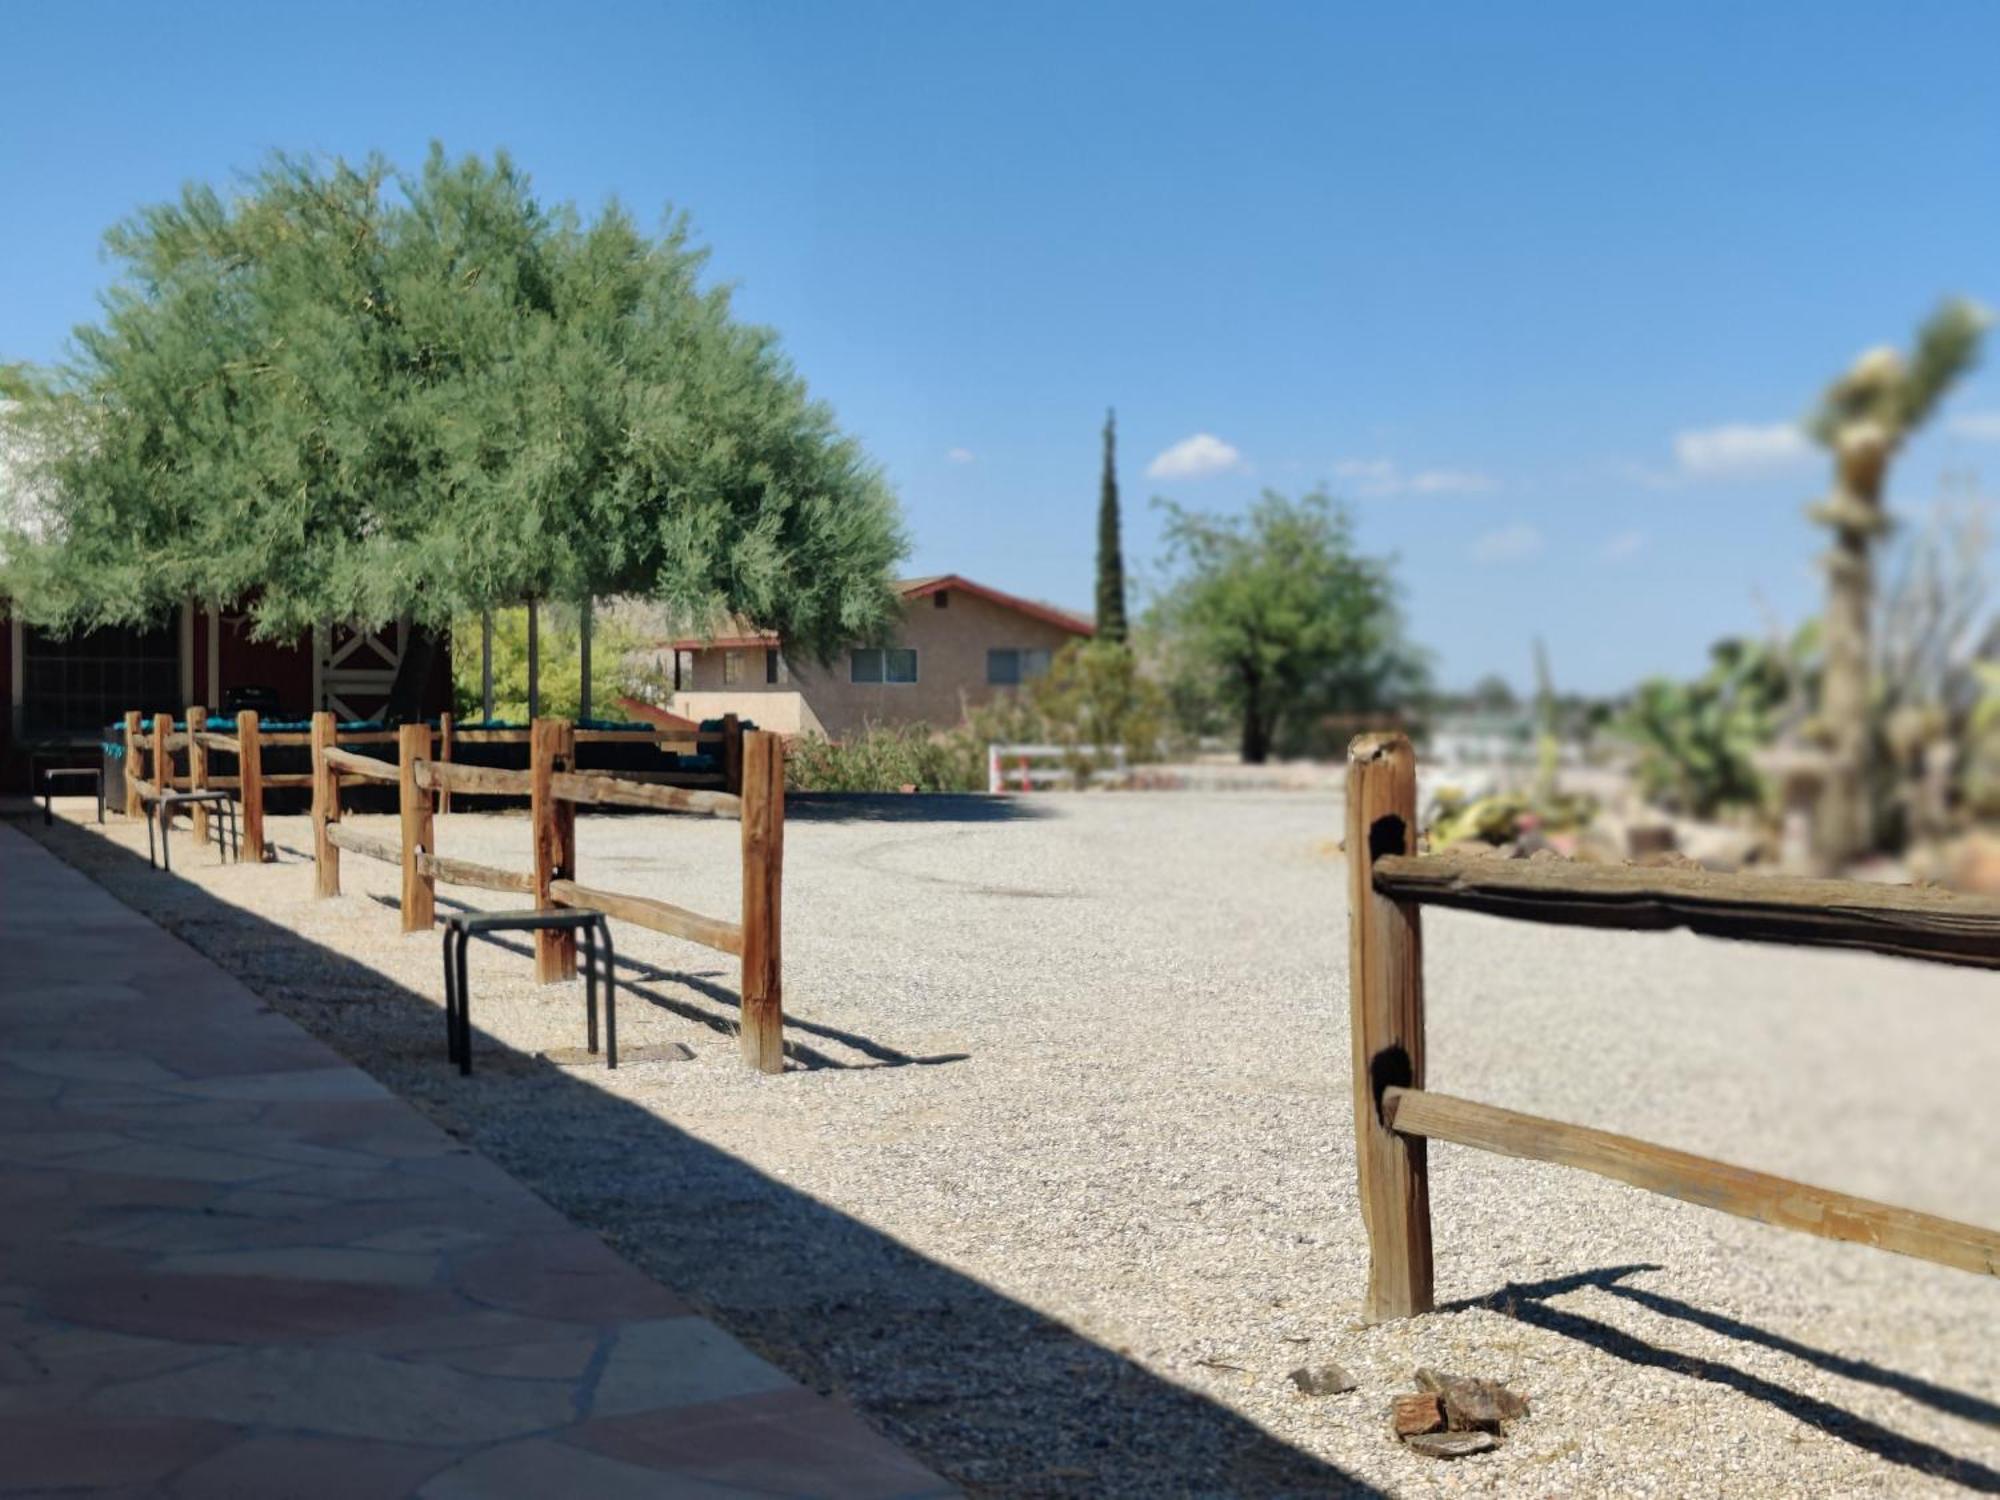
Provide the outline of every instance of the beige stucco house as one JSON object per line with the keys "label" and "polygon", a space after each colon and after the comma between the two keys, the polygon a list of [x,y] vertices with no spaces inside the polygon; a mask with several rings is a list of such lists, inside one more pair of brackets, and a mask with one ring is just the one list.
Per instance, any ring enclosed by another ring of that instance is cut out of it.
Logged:
{"label": "beige stucco house", "polygon": [[708,639],[690,637],[663,643],[661,668],[674,682],[670,711],[698,720],[735,712],[779,733],[820,733],[837,740],[876,725],[927,723],[943,727],[959,723],[968,710],[1046,672],[1052,655],[1070,642],[1094,635],[1094,625],[1083,617],[948,574],[908,580],[898,585],[904,601],[903,622],[886,645],[849,648],[828,665],[788,659],[776,634],[734,627]]}

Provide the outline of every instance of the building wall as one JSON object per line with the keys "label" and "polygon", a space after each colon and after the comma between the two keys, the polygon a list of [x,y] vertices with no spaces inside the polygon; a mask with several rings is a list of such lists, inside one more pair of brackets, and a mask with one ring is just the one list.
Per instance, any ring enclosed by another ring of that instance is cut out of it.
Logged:
{"label": "building wall", "polygon": [[968,711],[1011,689],[987,684],[987,651],[998,648],[1058,650],[1080,636],[1066,629],[956,589],[910,601],[891,645],[916,649],[919,658],[915,684],[858,684],[851,681],[850,653],[844,651],[828,666],[785,658],[776,684],[767,683],[763,649],[744,648],[744,681],[725,685],[724,648],[694,651],[693,680],[683,684],[695,692],[745,695],[774,692],[800,693],[828,735],[838,740],[871,726],[925,723],[945,728],[960,723]]}

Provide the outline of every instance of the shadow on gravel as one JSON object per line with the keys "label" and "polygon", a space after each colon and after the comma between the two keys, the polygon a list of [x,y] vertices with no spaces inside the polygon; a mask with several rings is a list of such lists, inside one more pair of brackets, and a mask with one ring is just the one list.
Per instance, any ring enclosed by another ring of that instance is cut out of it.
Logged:
{"label": "shadow on gravel", "polygon": [[[1382,1492],[992,1288],[930,1259],[596,1086],[597,1068],[570,1071],[530,1057],[462,1079],[445,1064],[440,1004],[292,931],[225,902],[82,829],[16,824],[130,906],[174,933],[548,1199],[806,1385],[851,1403],[880,1430],[975,1496],[1377,1496]],[[288,990],[282,975],[312,973],[314,994]],[[501,1043],[487,1034],[474,1043],[498,1061]],[[380,921],[385,943],[395,932],[367,906],[356,920]],[[573,992],[551,987],[551,1003],[572,1005]],[[272,871],[270,879],[300,878],[298,870]],[[786,1088],[779,1077],[754,1087]]]}
{"label": "shadow on gravel", "polygon": [[[963,1052],[927,1055],[910,1054],[862,1035],[788,1014],[783,1018],[785,1056],[807,1070],[828,1069],[847,1070],[910,1066],[929,1066],[966,1061],[972,1054]],[[728,1012],[740,1012],[740,994],[708,977],[723,972],[715,969],[703,974],[667,969],[619,953],[614,960],[620,996],[634,995],[653,1005],[733,1040],[739,1027],[734,1015],[718,1013],[638,983],[637,979],[654,980],[694,991]],[[867,1061],[853,1062],[839,1060],[797,1039],[800,1032],[828,1040],[863,1054]],[[474,940],[531,959],[534,951],[530,944],[495,933],[478,934]],[[435,906],[466,913],[483,909],[452,898],[434,897]],[[387,909],[400,911],[402,905],[397,897],[377,894],[370,898]]]}
{"label": "shadow on gravel", "polygon": [[823,822],[938,823],[980,824],[1028,821],[1054,816],[1054,810],[1025,796],[946,793],[900,794],[786,792],[785,815],[787,821]]}
{"label": "shadow on gravel", "polygon": [[1804,1345],[1785,1336],[1625,1282],[1630,1276],[1665,1269],[1659,1264],[1641,1263],[1605,1268],[1532,1284],[1512,1283],[1489,1295],[1455,1303],[1439,1311],[1485,1308],[1584,1343],[1633,1364],[1657,1368],[1722,1385],[1773,1406],[1835,1438],[1890,1462],[1985,1493],[2000,1494],[2000,1471],[1920,1440],[1909,1438],[1822,1399],[1800,1393],[1729,1365],[1653,1345],[1623,1330],[1575,1312],[1550,1306],[1551,1299],[1594,1288],[1656,1313],[1791,1356],[1844,1378],[1879,1386],[1953,1416],[1989,1426],[2000,1426],[2000,1407],[1977,1396],[1858,1359]]}

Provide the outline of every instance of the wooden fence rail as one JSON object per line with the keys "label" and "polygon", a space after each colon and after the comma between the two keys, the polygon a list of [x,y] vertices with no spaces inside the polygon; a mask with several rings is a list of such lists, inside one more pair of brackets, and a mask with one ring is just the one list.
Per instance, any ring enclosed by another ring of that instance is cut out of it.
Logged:
{"label": "wooden fence rail", "polygon": [[[184,729],[174,729],[174,715],[127,711],[123,724],[122,799],[111,794],[109,804],[135,819],[143,814],[143,799],[160,787],[237,792],[243,850],[251,862],[266,862],[272,855],[264,833],[266,791],[315,788],[315,772],[264,774],[264,751],[309,748],[315,743],[314,731],[263,730],[255,710],[236,714],[233,733],[217,732],[202,705],[193,705],[183,712]],[[616,776],[589,770],[573,774],[617,781],[618,790],[576,795],[571,800],[723,815],[737,802],[731,768],[740,766],[741,725],[731,717],[714,729],[691,733],[656,729],[578,728],[577,743],[650,746],[710,753],[721,771],[635,771]],[[452,764],[456,745],[529,745],[531,728],[460,728],[448,712],[428,735],[422,766],[426,790],[435,792],[434,815],[449,814],[454,793],[528,798],[532,785],[529,771]],[[329,744],[340,773],[393,783],[401,773],[394,762],[353,754],[354,747],[400,745],[401,729],[341,729],[335,724]],[[209,809],[198,805],[190,816],[197,841],[210,841]],[[214,767],[210,755],[233,757],[235,769]],[[172,758],[185,754],[187,773],[177,774]],[[629,795],[622,788],[637,785],[643,790]]]}
{"label": "wooden fence rail", "polygon": [[[528,894],[538,907],[582,907],[740,957],[742,965],[740,1043],[746,1063],[768,1073],[783,1070],[780,922],[782,881],[783,749],[778,736],[757,731],[741,736],[739,794],[629,780],[575,769],[576,728],[563,720],[536,720],[530,732],[528,771],[473,766],[432,758],[432,731],[419,724],[399,730],[396,763],[341,749],[330,713],[313,719],[312,821],[317,895],[338,896],[342,850],[397,864],[401,872],[401,919],[404,932],[432,930],[437,881]],[[625,806],[741,820],[743,915],[739,923],[702,915],[659,900],[581,886],[576,880],[575,815],[578,804]],[[441,856],[435,850],[435,808],[451,793],[530,798],[532,871],[517,872]],[[397,784],[400,837],[398,843],[347,829],[341,823],[343,777]],[[538,979],[549,983],[575,976],[573,934],[537,932],[535,959]]]}
{"label": "wooden fence rail", "polygon": [[[746,1061],[768,1073],[783,1070],[780,918],[782,878],[783,750],[778,736],[746,730],[734,715],[697,734],[647,729],[582,728],[562,721],[538,720],[527,729],[463,728],[445,714],[436,726],[342,730],[330,712],[315,713],[308,731],[265,731],[253,710],[237,714],[233,734],[210,728],[205,708],[189,707],[178,731],[172,713],[126,712],[123,725],[124,809],[136,818],[157,788],[235,790],[240,801],[243,845],[255,862],[267,859],[264,795],[269,788],[310,788],[315,893],[338,896],[343,852],[396,864],[400,871],[403,931],[432,930],[437,882],[527,894],[540,906],[581,905],[737,956],[742,962],[741,1044]],[[706,916],[657,900],[582,887],[576,883],[575,813],[578,805],[625,807],[740,820],[744,917],[738,923]],[[434,819],[450,810],[453,795],[528,799],[534,867],[522,873],[438,855]],[[581,769],[575,764],[578,743],[669,746],[711,751],[720,770],[617,773]],[[397,787],[399,842],[344,827],[342,783],[357,780]],[[536,974],[546,982],[575,975],[575,945],[572,933],[536,933]],[[526,771],[467,764],[452,759],[456,746],[525,743],[531,755]],[[310,772],[265,774],[264,750],[310,748]],[[197,838],[209,837],[207,810],[194,813]],[[356,748],[396,745],[393,761]],[[234,758],[234,770],[211,766],[211,754]],[[175,754],[187,756],[187,774],[176,774]]]}
{"label": "wooden fence rail", "polygon": [[1406,738],[1397,734],[1360,736],[1349,749],[1346,850],[1350,885],[1350,991],[1357,1168],[1371,1263],[1364,1317],[1373,1322],[1431,1310],[1433,1282],[1427,1143],[1431,1140],[1568,1165],[1738,1216],[2000,1276],[2000,1232],[1863,1200],[1605,1132],[1439,1094],[1426,1088],[1421,904],[1434,904],[1541,922],[1645,930],[1685,927],[1711,935],[1793,945],[1847,947],[1954,964],[2000,968],[2000,903],[1928,889],[1720,874],[1702,871],[1417,856],[1416,759]]}

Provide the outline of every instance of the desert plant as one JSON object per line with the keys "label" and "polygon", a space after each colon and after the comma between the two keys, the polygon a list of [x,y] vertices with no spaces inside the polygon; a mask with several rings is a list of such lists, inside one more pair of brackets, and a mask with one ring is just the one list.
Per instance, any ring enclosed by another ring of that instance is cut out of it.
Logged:
{"label": "desert plant", "polygon": [[1795,656],[1810,652],[1813,638],[1809,629],[1784,648],[1731,637],[1712,646],[1710,671],[1690,683],[1661,678],[1643,682],[1613,729],[1639,747],[1637,774],[1642,793],[1651,801],[1695,816],[1708,817],[1729,806],[1760,806],[1766,790],[1754,763],[1754,753],[1773,742],[1792,692]]}
{"label": "desert plant", "polygon": [[1807,425],[1810,434],[1833,454],[1835,469],[1833,489],[1809,514],[1833,532],[1833,545],[1825,560],[1829,588],[1824,623],[1826,660],[1820,719],[1832,761],[1820,823],[1821,855],[1837,862],[1861,851],[1872,839],[1871,793],[1874,789],[1870,626],[1873,609],[1872,550],[1891,524],[1883,506],[1887,468],[1906,439],[1927,420],[1943,396],[1975,363],[1989,316],[1971,302],[1948,301],[1922,326],[1909,359],[1890,347],[1867,351],[1829,387]]}

